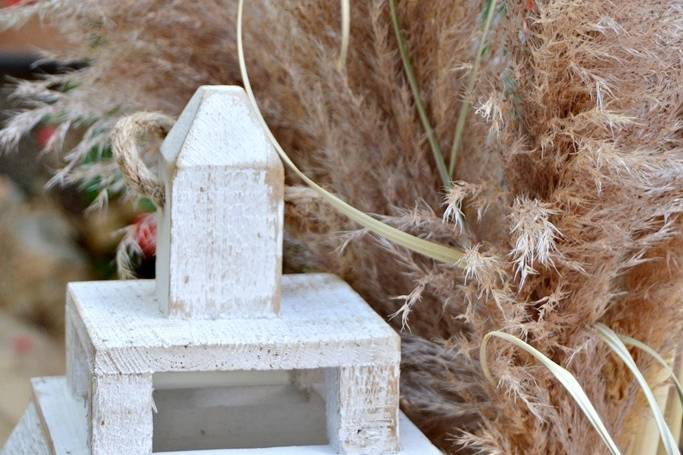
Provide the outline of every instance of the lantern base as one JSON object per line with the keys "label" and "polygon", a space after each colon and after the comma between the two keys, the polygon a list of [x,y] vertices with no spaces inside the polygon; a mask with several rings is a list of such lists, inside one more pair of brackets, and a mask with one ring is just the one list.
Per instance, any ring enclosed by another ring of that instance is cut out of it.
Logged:
{"label": "lantern base", "polygon": [[[18,425],[14,430],[2,451],[3,455],[87,455],[91,453],[87,445],[87,425],[85,403],[83,399],[73,397],[68,388],[64,377],[51,377],[47,378],[37,378],[32,381],[35,400],[30,404]],[[331,455],[339,453],[331,445],[307,445],[278,447],[234,449],[199,450],[164,452],[152,452],[156,455]],[[400,413],[399,419],[400,431],[400,448],[399,455],[437,455],[441,453],[431,443],[404,414]],[[292,419],[298,417],[292,414]]]}

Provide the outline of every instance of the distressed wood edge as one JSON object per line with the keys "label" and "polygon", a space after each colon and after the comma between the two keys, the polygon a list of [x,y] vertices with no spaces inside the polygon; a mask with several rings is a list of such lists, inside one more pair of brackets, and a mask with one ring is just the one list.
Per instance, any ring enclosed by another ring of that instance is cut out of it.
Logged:
{"label": "distressed wood edge", "polygon": [[[359,338],[337,341],[330,344],[330,349],[354,352],[360,347],[363,352],[362,356],[345,363],[333,359],[313,365],[300,363],[290,365],[287,358],[282,358],[270,369],[297,369],[348,366],[362,366],[400,360],[400,337],[387,323],[384,319],[371,309],[363,299],[346,283],[333,274],[295,274],[289,285],[292,292],[296,292],[303,283],[302,278],[313,278],[321,287],[332,286],[339,286],[341,292],[347,293],[366,309],[361,315],[363,319],[382,327],[382,331],[367,338]],[[123,373],[130,374],[154,372],[150,369],[133,370],[124,368],[127,362],[112,362],[114,360],[132,356],[136,357],[139,346],[125,345],[112,347],[105,346],[95,337],[91,336],[86,324],[93,324],[87,321],[87,313],[78,301],[85,296],[81,290],[94,285],[103,284],[106,293],[108,287],[133,286],[143,282],[152,289],[152,280],[126,280],[113,282],[89,282],[71,283],[67,305],[68,311],[73,317],[73,327],[81,339],[88,358],[88,368],[91,374],[116,374]],[[217,356],[222,349],[230,350],[229,345],[218,343],[203,346]],[[301,345],[303,349],[312,349],[318,344],[312,341]],[[226,371],[251,368],[240,364],[233,368],[225,368]],[[202,371],[202,368],[190,367],[186,371]],[[184,370],[180,369],[160,369],[159,372]],[[163,350],[163,347],[151,347],[150,350]]]}
{"label": "distressed wood edge", "polygon": [[35,403],[30,402],[22,416],[5,443],[4,447],[0,447],[0,454],[5,455],[54,455],[54,452],[50,450],[46,440],[46,432],[42,429],[42,425],[38,416]]}
{"label": "distressed wood edge", "polygon": [[83,397],[87,396],[89,377],[94,367],[94,347],[89,346],[89,336],[84,336],[86,330],[80,317],[75,314],[76,311],[73,305],[66,304],[65,309],[65,329],[66,371],[67,384],[74,395]]}
{"label": "distressed wood edge", "polygon": [[[136,454],[151,453],[153,437],[153,387],[151,374],[137,374],[135,375],[95,375],[92,379],[92,396],[90,403],[92,410],[88,418],[89,430],[87,434],[87,438],[92,455],[111,455],[114,448],[123,448],[126,453]],[[122,393],[126,395],[126,400],[121,401],[118,396]]]}
{"label": "distressed wood edge", "polygon": [[50,432],[46,422],[46,415],[42,406],[41,401],[38,396],[36,392],[35,387],[32,387],[32,402],[34,403],[36,415],[38,419],[43,437],[50,454],[57,455],[54,441],[51,432]]}
{"label": "distressed wood edge", "polygon": [[[227,449],[204,451],[155,452],[154,455],[269,455],[334,455],[339,453],[329,445],[320,446],[275,447],[259,449]],[[396,455],[438,455],[442,454],[405,414],[399,410],[400,450]],[[63,391],[67,390],[64,377],[52,378],[55,382],[52,387],[60,387]],[[32,452],[0,452],[4,455],[45,455],[49,452],[40,453]],[[61,396],[62,403],[56,402],[52,405],[69,407],[70,399],[67,395]],[[29,411],[28,409],[18,427],[22,426]],[[85,452],[79,451],[75,455],[84,455]],[[66,418],[74,419],[73,415]],[[16,432],[20,428],[14,428]],[[390,455],[386,453],[382,455]]]}

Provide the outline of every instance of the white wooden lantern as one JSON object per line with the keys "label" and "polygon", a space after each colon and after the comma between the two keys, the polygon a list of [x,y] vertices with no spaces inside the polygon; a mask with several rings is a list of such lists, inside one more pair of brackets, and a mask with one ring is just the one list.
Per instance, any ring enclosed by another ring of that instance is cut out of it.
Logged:
{"label": "white wooden lantern", "polygon": [[149,280],[71,283],[67,288],[66,319],[67,378],[38,378],[33,381],[35,399],[5,447],[3,454],[43,454],[147,455],[153,453],[232,455],[283,454],[435,454],[440,453],[399,410],[400,338],[347,284],[331,274],[281,275],[283,200],[283,168],[239,87],[200,87],[162,145],[162,178],[165,184],[165,208],[160,211],[156,282]]}
{"label": "white wooden lantern", "polygon": [[165,205],[159,225],[159,248],[157,256],[157,285],[159,302],[164,313],[187,318],[239,318],[256,316],[275,317],[279,311],[280,297],[284,177],[282,165],[239,87],[199,87],[161,147],[163,178],[166,190]]}

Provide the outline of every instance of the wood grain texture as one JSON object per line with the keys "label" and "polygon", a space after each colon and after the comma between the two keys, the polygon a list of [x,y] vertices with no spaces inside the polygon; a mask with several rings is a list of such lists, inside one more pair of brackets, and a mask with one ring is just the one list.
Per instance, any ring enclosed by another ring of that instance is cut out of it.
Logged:
{"label": "wood grain texture", "polygon": [[69,379],[69,384],[71,393],[78,397],[86,397],[90,387],[90,372],[89,367],[90,363],[88,360],[89,356],[86,352],[83,339],[74,320],[74,309],[68,306],[65,310],[65,336],[66,358],[66,375]]}
{"label": "wood grain texture", "polygon": [[349,366],[329,370],[326,377],[328,430],[330,442],[340,453],[352,455],[373,454],[387,454],[399,452],[398,424],[399,376],[399,365],[393,363],[387,365],[361,366]]}
{"label": "wood grain texture", "polygon": [[90,401],[90,411],[88,420],[90,427],[89,436],[90,448],[93,455],[130,454],[148,454],[152,452],[152,436],[153,432],[152,423],[152,380],[151,375],[98,375],[93,377],[92,394]]}
{"label": "wood grain texture", "polygon": [[282,286],[282,309],[279,319],[180,320],[166,318],[158,311],[153,281],[144,280],[70,283],[68,290],[68,305],[78,316],[75,327],[81,326],[88,348],[94,351],[90,370],[95,374],[133,374],[178,371],[218,371],[280,369],[296,369],[383,364],[400,361],[400,339],[392,329],[345,283],[335,276],[326,274],[283,275]]}
{"label": "wood grain texture", "polygon": [[[73,450],[69,455],[84,455],[89,453],[87,446],[85,431],[75,430],[84,417],[82,408],[78,408],[78,403],[63,392],[67,389],[65,378],[43,378],[43,393],[38,394],[36,398],[44,412],[46,421],[42,423],[47,428],[49,433],[61,433],[61,437]],[[43,433],[40,429],[41,425],[40,417],[31,404],[3,450],[1,455],[57,455],[49,449]],[[230,449],[190,451],[153,452],[157,455],[332,455],[340,453],[330,444],[323,445],[250,449]],[[441,454],[403,413],[399,413],[400,437],[400,450],[397,455],[437,455]],[[133,455],[133,452],[124,452],[124,455]],[[45,396],[52,397],[47,403]],[[370,455],[379,455],[370,451]],[[64,451],[58,455],[65,455]]]}
{"label": "wood grain texture", "polygon": [[[328,377],[328,413],[339,417],[327,420],[336,426],[330,430],[341,453],[393,453],[397,447],[398,367],[400,360],[400,340],[394,331],[346,284],[335,276],[324,274],[303,274],[282,276],[282,308],[279,318],[196,320],[169,319],[159,311],[153,282],[148,280],[73,283],[69,285],[67,308],[71,333],[77,342],[80,337],[88,366],[69,371],[90,371],[92,384],[89,401],[92,449],[117,447],[118,443],[126,443],[125,450],[130,453],[148,453],[141,441],[152,441],[151,414],[152,373],[253,370],[284,370],[328,368],[335,372]],[[128,435],[125,441],[116,439],[122,432]],[[138,452],[132,452],[135,440]]]}
{"label": "wood grain texture", "polygon": [[284,183],[283,167],[251,109],[245,93],[240,87],[207,86],[199,88],[162,145],[163,179],[166,190],[166,204],[159,216],[159,235],[156,266],[158,285],[159,304],[163,311],[173,317],[215,319],[220,318],[275,317],[279,311],[281,266]]}
{"label": "wood grain texture", "polygon": [[3,455],[52,455],[44,436],[40,420],[38,417],[34,404],[30,404],[16,427],[10,436],[6,444],[0,453]]}
{"label": "wood grain texture", "polygon": [[44,439],[51,453],[55,454],[88,455],[90,452],[85,443],[88,431],[85,401],[81,398],[74,397],[63,378],[59,377],[43,377],[32,379],[31,383],[33,390],[33,394],[36,412],[40,421]]}

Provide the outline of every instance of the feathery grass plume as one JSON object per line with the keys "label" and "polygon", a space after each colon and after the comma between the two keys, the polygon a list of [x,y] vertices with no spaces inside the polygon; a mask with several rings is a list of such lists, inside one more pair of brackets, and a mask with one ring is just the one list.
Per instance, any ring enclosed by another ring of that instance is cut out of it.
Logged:
{"label": "feathery grass plume", "polygon": [[[403,336],[402,408],[445,450],[454,454],[461,448],[489,453],[595,453],[602,444],[587,419],[550,373],[522,351],[501,343],[490,346],[488,364],[499,385],[489,386],[478,363],[479,347],[486,333],[499,329],[523,339],[576,377],[620,448],[627,451],[649,410],[632,375],[591,330],[598,322],[648,345],[669,359],[681,335],[683,168],[682,99],[683,6],[678,0],[625,0],[616,7],[608,0],[544,0],[504,1],[489,31],[486,54],[481,61],[453,179],[463,185],[444,202],[439,174],[404,74],[386,0],[351,1],[350,44],[343,72],[336,67],[342,40],[339,3],[308,0],[247,1],[244,28],[247,63],[255,95],[273,134],[303,172],[351,205],[415,236],[465,250],[464,270],[425,258],[369,235],[312,195],[295,175],[287,175],[285,270],[326,270],[341,275],[387,318],[406,304],[410,333]],[[37,3],[36,11],[48,21],[56,21],[74,44],[67,57],[88,58],[92,65],[77,73],[19,84],[16,95],[26,102],[25,116],[0,133],[0,143],[9,144],[45,116],[62,119],[83,137],[75,149],[66,151],[66,169],[58,176],[65,182],[97,181],[115,192],[124,189],[114,164],[107,158],[108,134],[118,117],[143,109],[177,116],[198,85],[239,83],[235,33],[236,1],[166,2],[159,0],[54,0]],[[422,100],[440,146],[450,151],[481,34],[481,13],[489,0],[400,0],[396,9]],[[635,351],[633,357],[648,382],[658,375],[659,364]],[[391,320],[400,329],[400,317]]]}
{"label": "feathery grass plume", "polygon": [[488,341],[494,337],[507,341],[530,354],[552,373],[555,378],[559,381],[576,402],[579,407],[594,427],[609,450],[614,455],[620,455],[621,453],[612,438],[590,400],[586,395],[583,389],[574,376],[568,371],[557,364],[528,344],[518,338],[503,332],[495,331],[491,331],[484,336],[480,349],[480,359],[482,370],[484,375],[493,386],[497,385],[488,368],[487,361],[487,349]]}
{"label": "feathery grass plume", "polygon": [[[242,79],[246,93],[259,121],[280,158],[290,171],[303,181],[339,213],[384,240],[405,248],[412,252],[452,265],[461,266],[462,252],[455,248],[450,248],[410,234],[380,221],[364,212],[359,210],[323,188],[301,171],[290,158],[274,136],[264,119],[253,93],[244,55],[243,34],[243,22],[244,0],[239,0],[238,7],[237,37],[239,66]],[[344,27],[342,41],[346,40],[347,31]]]}

